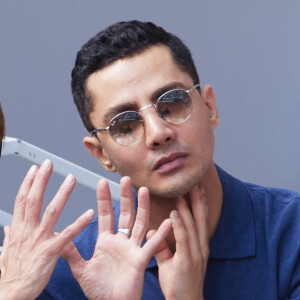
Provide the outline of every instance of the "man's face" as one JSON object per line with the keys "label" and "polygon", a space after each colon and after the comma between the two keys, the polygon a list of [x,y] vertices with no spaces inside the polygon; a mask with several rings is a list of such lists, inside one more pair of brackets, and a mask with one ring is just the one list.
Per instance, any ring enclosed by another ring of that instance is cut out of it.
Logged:
{"label": "man's face", "polygon": [[[188,192],[194,186],[199,183],[209,167],[213,162],[213,155],[214,141],[213,130],[217,125],[218,119],[213,92],[210,87],[204,87],[201,97],[198,90],[194,90],[190,93],[193,108],[190,118],[185,122],[177,125],[169,124],[158,116],[154,107],[149,108],[141,112],[144,123],[144,136],[138,144],[128,147],[117,144],[107,132],[97,133],[101,143],[94,137],[86,137],[84,141],[87,148],[100,162],[107,170],[119,172],[121,176],[130,176],[134,187],[148,186],[151,196],[172,197]],[[109,121],[115,113],[127,110],[138,110],[154,102],[153,96],[159,91],[171,89],[178,87],[187,90],[195,86],[189,74],[179,69],[167,48],[163,46],[155,46],[143,52],[132,57],[118,60],[110,65],[92,74],[87,81],[87,89],[94,103],[94,110],[90,115],[94,128],[103,128],[109,125]]]}

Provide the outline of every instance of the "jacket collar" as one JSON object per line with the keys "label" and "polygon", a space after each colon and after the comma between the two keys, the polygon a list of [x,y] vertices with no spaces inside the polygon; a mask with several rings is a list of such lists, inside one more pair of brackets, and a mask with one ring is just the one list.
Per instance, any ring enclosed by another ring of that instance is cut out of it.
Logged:
{"label": "jacket collar", "polygon": [[216,232],[210,244],[210,259],[236,259],[254,256],[256,252],[254,215],[251,201],[251,197],[244,183],[228,174],[219,167],[216,166],[223,190],[223,206],[220,221]]}

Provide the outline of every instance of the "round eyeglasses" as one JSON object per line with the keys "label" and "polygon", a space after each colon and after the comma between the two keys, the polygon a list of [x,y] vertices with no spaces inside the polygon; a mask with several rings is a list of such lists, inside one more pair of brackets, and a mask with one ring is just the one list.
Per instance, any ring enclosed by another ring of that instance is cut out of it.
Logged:
{"label": "round eyeglasses", "polygon": [[94,129],[90,134],[97,136],[98,132],[108,131],[114,141],[123,146],[132,146],[138,143],[142,139],[144,132],[144,123],[141,112],[151,107],[155,107],[156,110],[159,117],[171,124],[179,124],[184,122],[189,119],[192,111],[192,102],[189,94],[201,85],[197,84],[188,90],[180,89],[173,89],[162,94],[157,100],[156,104],[150,104],[142,108],[138,111],[126,111],[114,116],[106,128],[98,129]]}

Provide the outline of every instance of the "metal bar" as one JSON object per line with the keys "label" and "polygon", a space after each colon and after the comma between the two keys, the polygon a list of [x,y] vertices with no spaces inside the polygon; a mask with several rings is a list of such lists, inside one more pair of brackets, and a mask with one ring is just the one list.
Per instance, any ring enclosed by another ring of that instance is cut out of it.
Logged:
{"label": "metal bar", "polygon": [[[30,161],[38,165],[41,165],[45,159],[50,159],[53,164],[53,171],[65,177],[69,174],[73,174],[76,178],[76,182],[91,189],[96,190],[97,185],[98,181],[104,177],[92,172],[73,163],[53,154],[31,144],[19,139],[11,137],[6,137],[3,139],[2,152],[2,156],[13,155]],[[107,179],[109,184],[111,193],[112,199],[113,204],[117,202],[120,196],[119,189],[119,184],[113,181]]]}

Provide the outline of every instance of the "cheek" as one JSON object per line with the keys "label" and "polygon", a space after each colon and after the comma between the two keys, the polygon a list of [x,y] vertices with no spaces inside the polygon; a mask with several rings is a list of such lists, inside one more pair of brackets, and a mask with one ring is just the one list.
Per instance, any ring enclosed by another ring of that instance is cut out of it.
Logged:
{"label": "cheek", "polygon": [[115,167],[117,172],[122,176],[128,176],[132,177],[142,169],[141,161],[143,161],[144,160],[140,157],[142,152],[137,150],[133,151],[135,150],[125,147],[121,147],[123,148],[118,147],[120,148],[115,151],[110,150],[110,159],[113,164]]}
{"label": "cheek", "polygon": [[194,122],[191,122],[191,125],[185,130],[185,134],[183,136],[184,142],[190,145],[190,147],[194,153],[195,157],[202,160],[211,160],[213,156],[214,148],[214,135],[213,130],[209,121],[205,114],[202,118],[202,121],[200,117]]}

